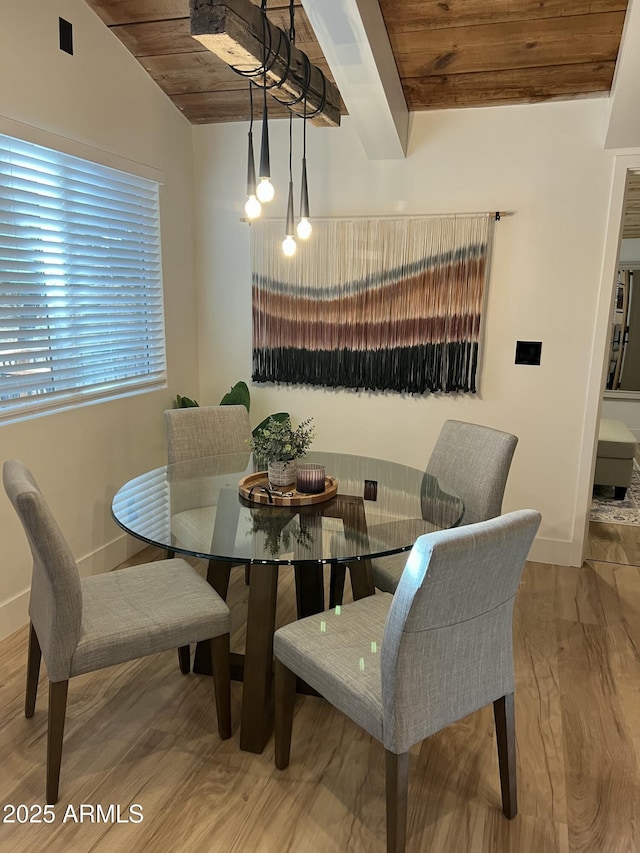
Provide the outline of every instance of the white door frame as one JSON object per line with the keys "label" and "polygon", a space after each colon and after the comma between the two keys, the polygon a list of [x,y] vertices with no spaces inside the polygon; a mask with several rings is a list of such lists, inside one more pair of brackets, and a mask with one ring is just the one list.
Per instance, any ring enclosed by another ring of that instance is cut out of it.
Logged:
{"label": "white door frame", "polygon": [[583,527],[582,536],[574,539],[576,550],[571,565],[581,566],[584,560],[588,539],[589,515],[597,449],[597,435],[604,390],[608,351],[609,326],[613,302],[618,260],[620,248],[627,172],[640,170],[640,154],[630,155],[617,155],[615,159],[607,229],[602,264],[600,285],[595,316],[583,425],[579,472],[576,494],[577,498],[574,524],[576,531]]}

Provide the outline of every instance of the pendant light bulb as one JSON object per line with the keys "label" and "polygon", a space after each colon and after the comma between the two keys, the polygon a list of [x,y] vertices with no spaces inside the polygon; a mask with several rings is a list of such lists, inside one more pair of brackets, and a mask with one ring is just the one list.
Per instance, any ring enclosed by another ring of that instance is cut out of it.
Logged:
{"label": "pendant light bulb", "polygon": [[263,207],[254,194],[248,197],[244,207],[247,218],[253,220],[260,216]]}
{"label": "pendant light bulb", "polygon": [[302,217],[298,223],[296,230],[297,236],[301,239],[305,240],[309,238],[312,232],[312,227],[311,223],[308,218]]}
{"label": "pendant light bulb", "polygon": [[296,252],[297,246],[295,239],[291,235],[287,235],[282,243],[282,249],[285,256],[289,257],[293,256]]}
{"label": "pendant light bulb", "polygon": [[266,177],[261,177],[256,191],[256,195],[258,200],[263,203],[267,203],[273,200],[275,194],[275,190],[268,176]]}
{"label": "pendant light bulb", "polygon": [[286,222],[285,229],[285,238],[282,244],[283,252],[288,258],[295,254],[297,246],[294,237],[294,214],[293,191],[293,182],[289,181],[289,187]]}

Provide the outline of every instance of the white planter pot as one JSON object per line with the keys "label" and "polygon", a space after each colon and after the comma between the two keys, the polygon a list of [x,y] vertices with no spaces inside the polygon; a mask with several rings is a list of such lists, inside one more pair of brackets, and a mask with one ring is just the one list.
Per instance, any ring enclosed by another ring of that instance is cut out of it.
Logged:
{"label": "white planter pot", "polygon": [[297,464],[297,460],[292,460],[287,462],[273,461],[268,463],[268,474],[270,487],[279,488],[286,486],[290,486],[296,482]]}

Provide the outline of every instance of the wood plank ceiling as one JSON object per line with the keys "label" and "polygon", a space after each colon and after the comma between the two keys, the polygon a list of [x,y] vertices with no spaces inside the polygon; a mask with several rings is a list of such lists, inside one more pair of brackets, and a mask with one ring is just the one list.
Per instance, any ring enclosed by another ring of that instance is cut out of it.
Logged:
{"label": "wood plank ceiling", "polygon": [[[526,103],[607,93],[611,86],[628,0],[412,0],[379,0],[409,111],[503,104]],[[247,83],[189,35],[189,0],[86,0],[94,10],[193,124],[247,120],[249,112]],[[332,76],[299,1],[296,5],[296,45],[333,80]],[[271,0],[267,5],[269,17],[277,26],[288,29],[288,4],[282,0]],[[269,115],[287,115],[286,109],[274,103]]]}

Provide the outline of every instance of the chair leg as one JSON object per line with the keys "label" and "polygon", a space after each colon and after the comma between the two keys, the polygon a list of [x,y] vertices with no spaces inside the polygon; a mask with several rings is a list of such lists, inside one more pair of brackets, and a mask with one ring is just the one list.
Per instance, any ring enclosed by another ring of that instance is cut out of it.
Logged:
{"label": "chair leg", "polygon": [[211,657],[219,735],[221,739],[228,739],[232,733],[231,723],[230,672],[230,636],[228,633],[211,639]]}
{"label": "chair leg", "polygon": [[406,846],[408,789],[409,752],[398,754],[385,750],[386,802],[387,842],[387,853],[404,853]]}
{"label": "chair leg", "polygon": [[190,646],[188,644],[187,646],[179,647],[178,652],[180,671],[184,674],[189,674],[191,670],[190,650]]}
{"label": "chair leg", "polygon": [[[179,667],[182,674],[189,674],[191,671],[190,648],[189,646],[179,647],[178,649]],[[171,550],[167,550],[166,555],[167,560],[175,557],[175,551]]]}
{"label": "chair leg", "polygon": [[337,605],[341,605],[343,601],[346,573],[346,565],[343,563],[332,563],[331,567],[330,578],[329,603],[330,610]]}
{"label": "chair leg", "polygon": [[25,706],[25,716],[29,718],[33,717],[35,708],[41,659],[41,651],[38,639],[33,625],[30,623],[27,670],[27,676]]}
{"label": "chair leg", "polygon": [[289,765],[294,706],[295,700],[297,679],[296,674],[286,667],[281,661],[276,658],[275,663],[275,764],[278,769],[284,769]]}
{"label": "chair leg", "polygon": [[245,565],[245,585],[249,586],[250,582],[250,574],[251,568],[250,564],[246,564],[248,565]]}
{"label": "chair leg", "polygon": [[47,741],[47,761],[46,800],[47,804],[55,804],[58,799],[59,782],[65,719],[68,687],[68,680],[56,682],[49,682],[48,736]]}
{"label": "chair leg", "polygon": [[494,701],[494,714],[499,765],[500,779],[503,807],[503,812],[508,819],[513,819],[517,813],[516,757],[514,694],[510,693]]}

